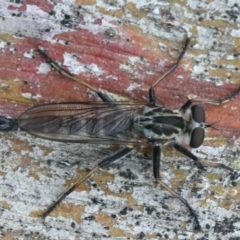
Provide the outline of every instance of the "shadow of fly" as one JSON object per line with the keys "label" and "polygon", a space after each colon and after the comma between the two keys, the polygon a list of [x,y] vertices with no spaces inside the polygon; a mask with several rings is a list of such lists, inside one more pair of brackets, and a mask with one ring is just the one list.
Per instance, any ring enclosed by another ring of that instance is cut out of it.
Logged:
{"label": "shadow of fly", "polygon": [[150,145],[153,149],[153,175],[157,182],[166,190],[181,201],[188,209],[194,220],[194,230],[201,230],[201,226],[197,215],[186,199],[182,197],[175,191],[164,183],[159,176],[160,168],[161,146],[169,144],[178,151],[194,161],[198,168],[203,169],[207,166],[224,168],[232,172],[231,168],[219,163],[215,163],[201,160],[193,154],[181,144],[186,144],[193,148],[198,148],[203,143],[205,135],[205,128],[212,126],[205,124],[205,113],[202,107],[195,103],[207,103],[220,105],[232,99],[240,92],[240,88],[233,94],[221,100],[214,100],[203,98],[192,97],[179,109],[174,110],[161,106],[156,103],[154,87],[159,83],[175,69],[176,69],[186,50],[190,40],[187,39],[180,55],[175,64],[159,79],[149,88],[149,101],[146,105],[135,103],[117,102],[112,100],[108,95],[98,90],[87,83],[77,78],[68,71],[61,67],[49,57],[43,49],[39,47],[37,50],[56,71],[77,82],[95,92],[103,102],[52,103],[33,107],[25,111],[16,119],[10,119],[0,115],[0,131],[13,131],[19,128],[35,136],[51,140],[79,143],[112,144],[117,144],[125,146],[112,155],[105,158],[93,167],[85,176],[78,179],[75,183],[59,196],[60,197],[46,209],[42,216],[44,218],[50,214],[63,199],[73,191],[80,184],[90,177],[92,173],[111,164],[132,152],[139,145]]}

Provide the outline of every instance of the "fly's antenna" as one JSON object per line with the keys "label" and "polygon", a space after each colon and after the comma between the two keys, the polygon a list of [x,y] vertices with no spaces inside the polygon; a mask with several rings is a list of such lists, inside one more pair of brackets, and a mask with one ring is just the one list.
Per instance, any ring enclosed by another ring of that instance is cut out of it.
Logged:
{"label": "fly's antenna", "polygon": [[221,119],[215,122],[210,124],[206,124],[205,127],[206,128],[211,128],[219,131],[220,129],[215,127],[214,125],[219,122],[221,121]]}

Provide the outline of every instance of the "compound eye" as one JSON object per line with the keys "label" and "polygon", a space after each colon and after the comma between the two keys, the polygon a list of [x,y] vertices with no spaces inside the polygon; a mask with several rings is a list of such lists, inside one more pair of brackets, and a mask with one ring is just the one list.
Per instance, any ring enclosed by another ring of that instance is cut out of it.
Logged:
{"label": "compound eye", "polygon": [[196,128],[194,129],[193,130],[191,135],[190,146],[190,147],[195,148],[197,148],[201,146],[203,142],[205,136],[205,132],[204,129],[200,128]]}
{"label": "compound eye", "polygon": [[202,107],[201,107],[197,105],[194,105],[191,107],[192,117],[195,122],[201,123],[201,122],[205,123],[205,113]]}

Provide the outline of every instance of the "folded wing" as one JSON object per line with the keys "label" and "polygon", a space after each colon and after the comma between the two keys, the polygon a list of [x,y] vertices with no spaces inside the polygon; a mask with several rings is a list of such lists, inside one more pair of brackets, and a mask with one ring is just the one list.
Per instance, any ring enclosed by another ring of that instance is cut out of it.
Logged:
{"label": "folded wing", "polygon": [[20,115],[18,122],[19,127],[27,132],[36,136],[52,140],[69,142],[100,143],[115,143],[119,144],[132,143],[140,143],[143,141],[132,130],[133,116],[144,106],[141,104],[114,103],[94,102],[80,102],[78,103],[58,103],[41,105],[29,109]]}

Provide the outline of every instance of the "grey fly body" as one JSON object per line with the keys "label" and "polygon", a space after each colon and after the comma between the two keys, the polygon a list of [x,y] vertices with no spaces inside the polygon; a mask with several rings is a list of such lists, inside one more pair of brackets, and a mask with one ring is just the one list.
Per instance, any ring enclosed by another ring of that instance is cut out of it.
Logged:
{"label": "grey fly body", "polygon": [[233,94],[221,100],[215,100],[195,98],[190,99],[178,110],[173,110],[156,104],[154,87],[173,71],[177,67],[185,52],[189,43],[189,39],[187,39],[181,54],[175,64],[159,79],[149,88],[149,101],[146,105],[135,103],[129,103],[112,101],[110,97],[86,83],[80,80],[66,70],[62,68],[48,56],[42,48],[36,49],[56,71],[74,80],[98,94],[103,102],[88,102],[60,103],[46,104],[33,107],[25,111],[16,119],[11,119],[1,116],[0,119],[0,131],[10,131],[20,129],[29,133],[35,136],[51,140],[80,143],[90,143],[117,144],[125,146],[109,157],[105,158],[101,161],[85,176],[79,179],[69,188],[51,205],[46,210],[43,214],[44,218],[51,213],[56,206],[80,184],[86,180],[92,173],[99,169],[109,165],[130,153],[137,145],[150,145],[153,149],[153,175],[157,182],[166,190],[181,201],[189,210],[194,220],[194,226],[195,230],[200,230],[201,226],[197,215],[188,202],[161,180],[159,174],[160,166],[161,146],[165,144],[170,144],[178,151],[193,160],[201,170],[204,166],[221,167],[232,171],[232,169],[222,164],[209,162],[200,160],[186,148],[181,143],[188,144],[191,148],[198,148],[203,143],[205,135],[205,128],[209,126],[205,124],[205,113],[202,107],[193,103],[201,102],[213,104],[221,104],[232,99],[240,92],[240,88]]}

